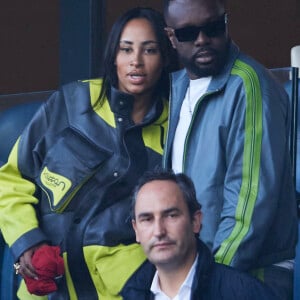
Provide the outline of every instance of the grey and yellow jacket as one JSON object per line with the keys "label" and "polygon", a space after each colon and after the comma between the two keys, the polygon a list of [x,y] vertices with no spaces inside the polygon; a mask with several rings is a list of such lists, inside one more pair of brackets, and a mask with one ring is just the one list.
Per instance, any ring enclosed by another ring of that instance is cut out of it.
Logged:
{"label": "grey and yellow jacket", "polygon": [[106,99],[100,105],[97,101],[101,87],[101,79],[68,84],[53,94],[37,113],[16,143],[6,164],[0,170],[0,227],[6,241],[9,245],[16,260],[25,251],[32,246],[44,241],[61,246],[66,268],[66,275],[53,299],[114,299],[126,280],[145,259],[140,246],[135,243],[135,237],[130,220],[130,198],[132,189],[143,172],[160,164],[168,119],[168,101],[157,99],[141,124],[136,125],[131,121],[132,100],[131,96],[112,89],[110,100]]}
{"label": "grey and yellow jacket", "polygon": [[[213,251],[218,262],[230,265],[242,270],[249,270],[259,268],[294,258],[297,235],[297,215],[289,152],[290,106],[287,95],[282,87],[273,79],[265,68],[249,57],[240,52],[235,44],[231,42],[227,62],[219,75],[213,77],[207,91],[197,102],[185,141],[183,171],[193,179],[196,189],[198,201],[202,204],[203,216],[203,226],[200,237]],[[165,148],[164,165],[169,167],[172,155],[172,145],[179,116],[181,105],[189,83],[187,74],[184,70],[173,74],[170,113],[170,127]]]}

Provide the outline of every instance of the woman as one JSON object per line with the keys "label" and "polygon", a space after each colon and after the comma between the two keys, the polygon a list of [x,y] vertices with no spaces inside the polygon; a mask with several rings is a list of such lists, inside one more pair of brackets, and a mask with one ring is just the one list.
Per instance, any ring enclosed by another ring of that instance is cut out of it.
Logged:
{"label": "woman", "polygon": [[[61,90],[53,94],[35,116],[13,148],[8,163],[0,169],[0,225],[5,239],[11,249],[15,259],[17,272],[26,278],[38,279],[39,275],[32,264],[33,254],[44,244],[59,245],[64,258],[65,276],[57,282],[58,290],[50,295],[47,299],[118,299],[117,295],[127,279],[145,259],[143,252],[135,241],[135,237],[130,222],[129,213],[130,194],[139,177],[146,171],[160,164],[167,125],[168,106],[166,99],[168,88],[167,69],[171,48],[164,32],[165,25],[160,14],[150,9],[135,8],[122,15],[113,26],[104,56],[104,75],[102,80],[97,79],[73,83],[63,86]],[[18,296],[22,299],[32,299],[25,296],[26,290],[23,283]]]}

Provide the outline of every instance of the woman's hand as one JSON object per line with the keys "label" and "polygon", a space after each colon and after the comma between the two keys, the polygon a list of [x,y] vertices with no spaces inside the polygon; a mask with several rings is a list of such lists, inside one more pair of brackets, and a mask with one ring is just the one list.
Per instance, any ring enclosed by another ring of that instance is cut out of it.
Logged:
{"label": "woman's hand", "polygon": [[38,279],[38,275],[36,274],[35,269],[32,264],[32,257],[35,251],[42,246],[46,244],[40,244],[37,246],[35,246],[29,249],[22,254],[19,259],[19,264],[20,266],[18,270],[18,274],[19,274],[23,277],[27,276],[28,277],[36,279]]}

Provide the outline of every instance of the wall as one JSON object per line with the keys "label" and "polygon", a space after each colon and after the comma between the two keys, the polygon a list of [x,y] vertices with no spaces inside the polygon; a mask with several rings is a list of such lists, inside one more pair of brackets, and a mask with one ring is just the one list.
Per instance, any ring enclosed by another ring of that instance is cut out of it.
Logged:
{"label": "wall", "polygon": [[[257,0],[249,1],[227,0],[227,7],[229,18],[229,32],[234,41],[239,45],[242,50],[255,58],[269,68],[273,68],[289,66],[290,62],[290,49],[295,45],[300,44],[300,0],[287,0],[283,1],[275,0]],[[116,17],[127,9],[136,5],[143,6],[148,6],[151,1],[151,6],[162,11],[162,0],[142,1],[128,1],[120,3],[118,0],[111,0],[107,2],[107,24],[109,29],[112,22]]]}
{"label": "wall", "polygon": [[290,51],[291,47],[300,44],[300,0],[288,0],[282,1],[276,0],[232,1],[228,0],[229,10],[229,25],[231,35],[239,45],[241,49],[254,57],[269,68],[283,67],[290,65]]}
{"label": "wall", "polygon": [[[0,94],[56,89],[59,86],[59,0],[28,0],[24,1],[10,0],[1,5],[0,16],[0,36],[1,40],[0,57]],[[275,0],[258,0],[248,1],[228,0],[230,34],[239,45],[241,49],[250,54],[269,68],[288,66],[290,62],[290,47],[300,43],[300,0],[287,0],[283,1]],[[149,1],[143,0],[109,0],[105,1],[106,31],[110,29],[111,25],[117,16],[129,8],[136,6],[150,6],[160,10],[162,6],[162,0],[153,0]]]}
{"label": "wall", "polygon": [[106,17],[107,15],[106,21],[107,31],[110,29],[114,21],[117,17],[123,13],[128,9],[138,6],[145,7],[149,7],[149,6],[160,11],[162,11],[162,0],[153,0],[149,1],[145,0],[131,0],[123,1],[113,0],[110,0],[106,1]]}
{"label": "wall", "polygon": [[59,33],[59,13],[58,6],[59,0],[27,0],[25,1],[12,0],[8,1],[2,1],[0,12],[0,38],[1,42],[0,47],[0,94],[24,92],[53,89],[57,87],[58,81],[59,59],[59,47],[58,43]]}

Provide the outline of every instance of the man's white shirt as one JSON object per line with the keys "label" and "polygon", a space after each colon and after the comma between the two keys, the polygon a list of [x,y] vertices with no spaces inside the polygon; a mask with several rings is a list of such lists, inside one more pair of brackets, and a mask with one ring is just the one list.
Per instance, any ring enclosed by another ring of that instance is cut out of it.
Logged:
{"label": "man's white shirt", "polygon": [[190,300],[191,296],[191,290],[194,276],[196,271],[196,267],[198,259],[198,254],[185,280],[181,286],[177,294],[174,298],[170,298],[161,291],[159,281],[158,273],[156,270],[155,276],[154,276],[150,290],[154,295],[154,299],[157,300]]}
{"label": "man's white shirt", "polygon": [[200,98],[207,90],[207,89],[212,77],[212,76],[191,80],[181,107],[179,121],[176,130],[174,138],[172,153],[172,168],[175,173],[181,173],[182,171],[184,148],[185,141],[188,130],[192,119],[192,115],[194,111],[197,102]]}

